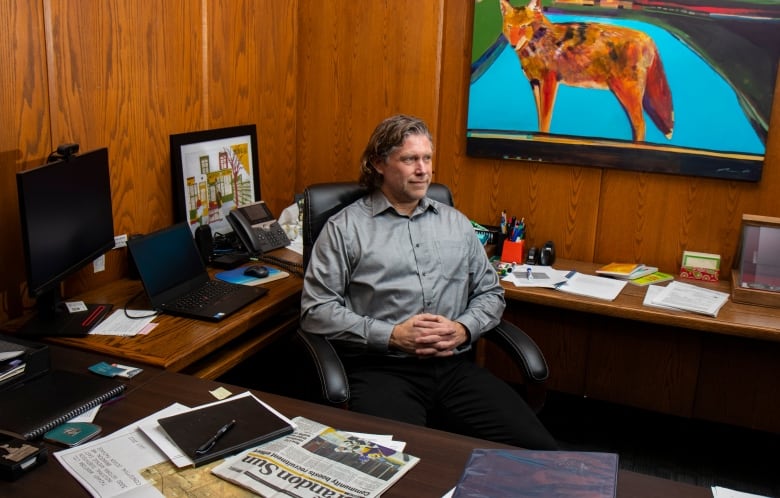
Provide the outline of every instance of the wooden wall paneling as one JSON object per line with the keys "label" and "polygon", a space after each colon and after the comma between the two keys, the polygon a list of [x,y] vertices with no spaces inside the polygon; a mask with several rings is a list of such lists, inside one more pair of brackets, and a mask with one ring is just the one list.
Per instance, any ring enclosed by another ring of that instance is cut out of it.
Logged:
{"label": "wooden wall paneling", "polygon": [[257,128],[261,196],[278,216],[283,209],[292,203],[295,190],[296,88],[297,1],[280,2],[272,0],[226,0],[219,2],[207,2],[208,55],[206,63],[208,70],[206,121],[210,129],[245,124],[255,124]]}
{"label": "wooden wall paneling", "polygon": [[780,344],[725,336],[710,335],[703,339],[699,381],[693,413],[695,417],[743,426],[776,433],[780,432],[780,399],[777,395],[777,381],[780,377]]}
{"label": "wooden wall paneling", "polygon": [[691,250],[721,254],[723,270],[730,268],[736,248],[742,213],[755,210],[757,185],[731,181],[610,170],[606,171],[599,221],[595,261],[605,263],[618,260],[636,261],[656,266],[667,272],[679,272],[683,250]]}
{"label": "wooden wall paneling", "polygon": [[501,210],[506,209],[510,214],[526,218],[529,244],[542,245],[548,240],[554,240],[560,257],[591,261],[594,249],[601,183],[601,169],[467,157],[465,149],[471,45],[471,34],[473,26],[473,2],[466,0],[446,2],[444,21],[438,140],[437,150],[436,180],[450,185],[459,210],[481,223],[496,224]]}
{"label": "wooden wall paneling", "polygon": [[43,163],[51,150],[51,141],[45,65],[45,47],[43,33],[43,7],[41,2],[30,2],[26,0],[0,1],[0,18],[5,19],[4,29],[0,30],[0,58],[3,62],[3,68],[0,72],[0,212],[3,222],[0,226],[0,267],[0,323],[21,314],[23,307],[33,304],[27,300],[22,250],[21,235],[15,174],[19,171],[30,169]]}
{"label": "wooden wall paneling", "polygon": [[696,387],[701,341],[700,334],[684,330],[652,324],[599,316],[589,316],[581,322],[592,331],[587,368],[586,394],[597,399],[616,402],[636,407],[682,416],[692,416],[693,402]]}
{"label": "wooden wall paneling", "polygon": [[[152,9],[139,9],[135,2],[104,2],[96,0],[80,3],[78,16],[66,3],[52,2],[48,4],[46,20],[53,142],[79,142],[82,151],[108,146],[111,167],[115,233],[145,233],[170,224],[173,218],[171,191],[171,171],[168,134],[200,126],[200,103],[202,96],[201,60],[202,50],[200,1],[190,0],[175,4],[163,3]],[[118,277],[126,266],[120,265],[105,270]],[[92,269],[86,268],[80,277],[89,285],[90,279],[83,275]],[[68,290],[68,294],[81,291],[81,285]]]}
{"label": "wooden wall paneling", "polygon": [[365,2],[358,4],[344,0],[326,2],[299,0],[298,37],[297,189],[301,190],[310,183],[357,179],[360,156],[371,132],[379,121],[395,113],[413,114],[425,120],[435,133],[437,106],[440,14],[442,1],[422,2],[411,0],[388,2]]}

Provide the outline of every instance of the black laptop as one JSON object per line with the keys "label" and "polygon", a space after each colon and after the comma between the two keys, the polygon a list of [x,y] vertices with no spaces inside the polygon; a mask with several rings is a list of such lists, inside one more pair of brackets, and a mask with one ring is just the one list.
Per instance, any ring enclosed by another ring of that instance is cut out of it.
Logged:
{"label": "black laptop", "polygon": [[233,284],[219,280],[211,279],[201,258],[188,224],[183,222],[138,238],[128,240],[127,246],[152,306],[157,310],[171,314],[212,321],[218,321],[266,294],[268,290],[262,287]]}

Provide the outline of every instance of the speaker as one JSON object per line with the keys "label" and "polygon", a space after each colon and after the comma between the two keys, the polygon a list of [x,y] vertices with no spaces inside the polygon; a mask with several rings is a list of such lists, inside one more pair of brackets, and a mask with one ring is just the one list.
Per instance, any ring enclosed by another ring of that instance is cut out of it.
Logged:
{"label": "speaker", "polygon": [[195,241],[204,265],[208,265],[211,259],[211,256],[213,252],[213,238],[211,229],[209,225],[200,225],[195,232]]}
{"label": "speaker", "polygon": [[555,259],[555,250],[553,241],[548,241],[543,247],[539,257],[540,265],[546,266],[550,266],[554,263]]}

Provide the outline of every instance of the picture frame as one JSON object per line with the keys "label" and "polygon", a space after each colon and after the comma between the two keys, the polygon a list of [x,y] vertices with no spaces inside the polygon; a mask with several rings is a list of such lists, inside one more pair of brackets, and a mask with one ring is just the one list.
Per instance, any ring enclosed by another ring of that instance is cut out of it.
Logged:
{"label": "picture frame", "polygon": [[212,234],[232,232],[226,217],[231,210],[261,200],[261,192],[256,125],[251,124],[175,134],[170,135],[170,152],[172,171],[172,182],[174,222],[187,221],[193,233],[201,226],[210,226]]}
{"label": "picture frame", "polygon": [[[466,131],[466,151],[469,156],[758,182],[762,177],[780,50],[780,5],[750,0],[736,4],[723,0],[707,2],[588,2],[553,0],[495,0],[475,3]],[[654,50],[655,69],[647,67],[648,81],[630,79],[643,72],[632,69],[628,55],[640,52]],[[632,92],[620,93],[626,88],[644,88],[641,102]],[[608,48],[625,44],[623,56],[614,55]],[[607,35],[620,39],[598,44]],[[533,32],[536,39],[521,34]],[[503,33],[505,18],[508,32]]]}
{"label": "picture frame", "polygon": [[744,214],[742,218],[739,246],[735,260],[735,266],[732,272],[732,298],[735,302],[776,307],[780,307],[780,218],[748,214]]}

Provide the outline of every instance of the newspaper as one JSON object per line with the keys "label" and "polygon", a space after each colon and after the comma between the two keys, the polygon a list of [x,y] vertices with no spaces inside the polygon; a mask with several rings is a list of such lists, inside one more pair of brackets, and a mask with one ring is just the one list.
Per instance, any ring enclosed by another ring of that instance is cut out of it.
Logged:
{"label": "newspaper", "polygon": [[302,417],[293,418],[298,430],[287,436],[267,443],[227,459],[212,470],[215,475],[253,491],[265,498],[297,497],[302,498],[366,498],[377,497],[399,479],[418,462],[419,458],[387,448],[357,436],[348,434]]}

